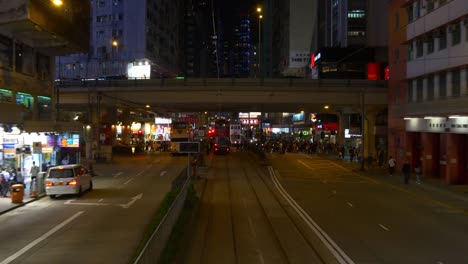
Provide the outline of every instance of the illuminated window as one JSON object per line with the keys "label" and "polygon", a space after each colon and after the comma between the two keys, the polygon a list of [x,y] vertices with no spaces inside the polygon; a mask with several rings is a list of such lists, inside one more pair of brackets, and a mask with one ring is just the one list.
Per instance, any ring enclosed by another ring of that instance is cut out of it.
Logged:
{"label": "illuminated window", "polygon": [[365,18],[365,11],[363,10],[352,10],[348,12],[348,18],[352,19],[361,18]]}

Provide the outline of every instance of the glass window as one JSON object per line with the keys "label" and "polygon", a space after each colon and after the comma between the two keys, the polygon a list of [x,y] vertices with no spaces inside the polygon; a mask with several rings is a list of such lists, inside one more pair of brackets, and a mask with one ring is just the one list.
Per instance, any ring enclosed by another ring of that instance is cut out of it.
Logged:
{"label": "glass window", "polygon": [[423,56],[424,52],[422,51],[424,51],[423,46],[423,41],[424,40],[420,39],[416,41],[416,57],[420,57]]}
{"label": "glass window", "polygon": [[52,109],[51,102],[51,98],[49,97],[42,96],[38,96],[38,102],[37,106],[38,110],[39,120],[50,120],[51,114],[51,107]]}
{"label": "glass window", "polygon": [[452,45],[456,45],[460,43],[461,39],[461,30],[460,23],[456,23],[458,24],[449,25],[449,29],[451,33],[451,35]]}
{"label": "glass window", "polygon": [[439,35],[439,50],[442,50],[446,48],[447,46],[447,40],[446,29],[444,28],[440,30]]}
{"label": "glass window", "polygon": [[434,98],[434,76],[432,75],[427,78],[427,99],[429,100],[433,100]]}
{"label": "glass window", "polygon": [[430,36],[427,36],[426,40],[427,46],[427,54],[430,54],[434,52],[434,39],[432,35],[428,35]]}
{"label": "glass window", "polygon": [[407,102],[412,102],[413,100],[413,80],[408,80],[407,98]]}
{"label": "glass window", "polygon": [[428,13],[429,12],[433,10],[435,6],[434,4],[434,0],[427,0],[426,4],[427,8]]}
{"label": "glass window", "polygon": [[413,4],[409,5],[407,8],[407,12],[408,22],[412,22],[414,18],[414,13]]}
{"label": "glass window", "polygon": [[33,99],[32,95],[24,93],[22,93],[18,92],[16,96],[16,103],[19,105],[21,105],[28,109],[31,109],[33,105]]}
{"label": "glass window", "polygon": [[13,102],[13,92],[9,90],[4,89],[0,89],[0,102],[4,102],[11,103]]}
{"label": "glass window", "polygon": [[0,67],[7,68],[11,68],[12,66],[12,49],[13,47],[12,40],[1,35],[0,36]]}
{"label": "glass window", "polygon": [[414,51],[413,46],[413,41],[410,41],[408,44],[408,59],[410,62],[413,58]]}
{"label": "glass window", "polygon": [[452,96],[460,96],[461,90],[460,74],[460,70],[456,70],[452,71],[452,76],[451,80],[452,88]]}
{"label": "glass window", "polygon": [[439,75],[439,97],[441,98],[445,98],[447,95],[447,85],[446,74],[445,72],[441,72]]}
{"label": "glass window", "polygon": [[417,79],[417,80],[416,84],[417,82],[416,95],[416,101],[418,102],[422,102],[423,100],[423,79]]}
{"label": "glass window", "polygon": [[105,0],[97,0],[96,2],[96,6],[99,8],[105,7]]}

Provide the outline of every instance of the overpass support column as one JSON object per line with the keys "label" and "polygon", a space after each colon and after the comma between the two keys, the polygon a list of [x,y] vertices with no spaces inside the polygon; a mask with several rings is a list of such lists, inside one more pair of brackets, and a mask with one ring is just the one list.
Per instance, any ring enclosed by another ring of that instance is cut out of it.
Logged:
{"label": "overpass support column", "polygon": [[338,112],[340,113],[337,113],[338,117],[339,126],[337,138],[338,138],[338,142],[339,146],[343,145],[344,147],[345,143],[345,137],[344,133],[345,129],[345,121],[347,116],[342,112]]}
{"label": "overpass support column", "polygon": [[125,144],[129,144],[131,139],[131,128],[132,120],[130,120],[130,112],[128,109],[124,109],[122,115],[122,125],[121,138],[123,143]]}
{"label": "overpass support column", "polygon": [[376,138],[375,132],[376,116],[376,112],[374,111],[366,111],[365,115],[364,124],[364,141],[365,139],[364,146],[365,146],[363,158],[367,158],[371,154],[374,158],[376,154],[375,136]]}

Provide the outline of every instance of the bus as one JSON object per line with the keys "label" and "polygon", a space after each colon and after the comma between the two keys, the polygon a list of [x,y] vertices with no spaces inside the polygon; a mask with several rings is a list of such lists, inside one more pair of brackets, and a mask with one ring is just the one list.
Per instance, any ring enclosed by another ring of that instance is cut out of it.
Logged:
{"label": "bus", "polygon": [[230,136],[230,122],[224,119],[219,119],[215,121],[214,129],[214,133],[213,137],[225,137],[229,138]]}
{"label": "bus", "polygon": [[193,137],[193,133],[191,124],[187,122],[172,122],[171,126],[170,135],[170,140],[171,142],[170,149],[173,155],[181,153],[180,152],[180,142],[185,142],[192,141]]}
{"label": "bus", "polygon": [[241,125],[239,124],[230,124],[230,141],[232,145],[237,146],[241,144]]}

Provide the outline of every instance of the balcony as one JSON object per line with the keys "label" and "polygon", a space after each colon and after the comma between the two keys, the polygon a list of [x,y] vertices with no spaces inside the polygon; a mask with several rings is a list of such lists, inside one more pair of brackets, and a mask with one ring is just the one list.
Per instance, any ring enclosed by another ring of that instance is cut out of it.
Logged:
{"label": "balcony", "polygon": [[36,49],[41,53],[51,56],[63,55],[75,53],[83,53],[87,52],[89,45],[90,1],[67,1],[61,6],[54,6],[51,1],[41,0],[16,0],[14,1],[2,1],[0,8],[0,34],[13,39],[17,42],[23,43]]}

